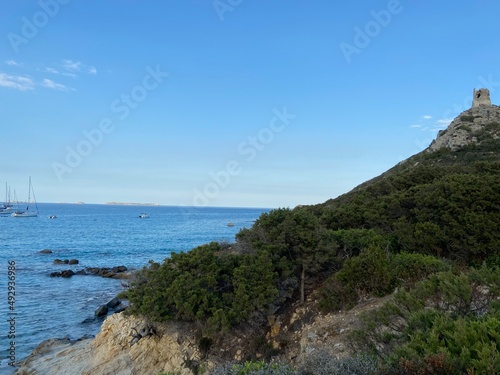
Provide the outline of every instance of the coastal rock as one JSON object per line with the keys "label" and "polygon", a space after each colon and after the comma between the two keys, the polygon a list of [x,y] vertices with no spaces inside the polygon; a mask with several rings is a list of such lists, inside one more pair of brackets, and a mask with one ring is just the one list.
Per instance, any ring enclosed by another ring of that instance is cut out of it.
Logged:
{"label": "coastal rock", "polygon": [[75,273],[75,272],[71,270],[63,270],[65,271],[57,272],[52,272],[50,275],[50,277],[59,277],[68,278],[76,274]]}
{"label": "coastal rock", "polygon": [[95,316],[98,317],[106,316],[108,312],[108,306],[106,305],[101,305],[95,312]]}
{"label": "coastal rock", "polygon": [[68,264],[70,265],[79,264],[79,261],[77,259],[73,259],[67,260],[69,259],[60,260],[62,259],[56,259],[52,262],[55,264]]}
{"label": "coastal rock", "polygon": [[120,313],[126,310],[127,308],[127,306],[123,305],[122,305],[117,308],[116,309],[114,312],[115,314]]}
{"label": "coastal rock", "polygon": [[120,305],[121,301],[117,297],[113,298],[113,299],[106,303],[106,305],[109,309],[113,309]]}
{"label": "coastal rock", "polygon": [[70,270],[65,270],[61,272],[61,277],[68,278],[74,275],[75,275],[74,271]]}
{"label": "coastal rock", "polygon": [[121,278],[121,274],[123,274],[127,271],[128,271],[127,267],[123,266],[119,266],[111,268],[103,267],[89,267],[85,269],[86,274],[94,275],[103,277],[108,278]]}
{"label": "coastal rock", "polygon": [[52,341],[49,345],[44,342],[29,356],[21,362],[15,375],[39,375],[54,374],[77,375],[130,375],[134,374],[153,375],[163,372],[169,372],[184,375],[193,375],[193,371],[188,368],[186,364],[201,361],[201,356],[196,344],[197,340],[194,334],[181,323],[173,323],[162,325],[156,335],[147,335],[130,347],[130,343],[134,329],[146,323],[135,317],[126,317],[122,314],[115,314],[110,316],[103,322],[100,333],[94,339],[77,341]]}
{"label": "coastal rock", "polygon": [[66,260],[56,259],[52,262],[55,264],[69,264],[69,260]]}
{"label": "coastal rock", "polygon": [[[83,269],[76,271],[69,270],[58,272],[53,272],[49,275],[52,277],[69,277],[75,275],[93,275],[108,278],[124,279],[129,278],[131,274],[125,266],[119,266],[111,268],[102,267],[91,267]],[[72,265],[80,263],[77,259],[68,260],[64,260],[56,259],[53,264],[65,264]]]}
{"label": "coastal rock", "polygon": [[[185,375],[194,375],[192,364],[201,364],[207,368],[212,368],[218,363],[225,363],[229,358],[244,359],[246,354],[245,344],[251,337],[246,335],[235,337],[210,353],[210,359],[206,360],[206,353],[201,353],[199,348],[201,344],[194,327],[182,322],[171,322],[152,325],[141,318],[119,314],[114,314],[107,317],[102,324],[100,333],[92,340],[71,341],[67,339],[49,340],[39,345],[32,354],[20,363],[17,375],[37,375],[56,374],[79,375],[131,375],[135,374],[154,375],[164,372]],[[349,345],[349,333],[359,325],[359,314],[380,306],[392,297],[391,296],[369,300],[348,311],[342,311],[325,315],[312,313],[315,307],[298,305],[285,315],[276,315],[268,319],[268,327],[282,322],[279,334],[267,342],[277,350],[282,347],[283,342],[288,343],[281,359],[294,364],[301,364],[316,352],[326,351],[337,358],[343,358],[353,354]],[[296,321],[293,325],[288,324],[292,315]]]}
{"label": "coastal rock", "polygon": [[51,250],[47,249],[44,249],[38,252],[41,254],[52,254],[53,252]]}

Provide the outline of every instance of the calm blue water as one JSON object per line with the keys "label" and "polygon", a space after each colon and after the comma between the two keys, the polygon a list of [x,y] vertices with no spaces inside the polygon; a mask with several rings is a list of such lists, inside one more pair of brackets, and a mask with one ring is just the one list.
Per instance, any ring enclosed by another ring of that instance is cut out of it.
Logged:
{"label": "calm blue water", "polygon": [[[210,241],[224,241],[233,242],[236,234],[241,228],[248,227],[267,209],[223,208],[186,208],[162,206],[155,207],[96,205],[53,204],[39,204],[39,218],[22,218],[0,217],[0,337],[1,359],[0,371],[6,366],[8,353],[9,309],[7,291],[7,269],[9,260],[16,262],[16,361],[26,356],[42,341],[49,338],[68,336],[73,339],[98,332],[101,322],[82,324],[83,319],[93,317],[95,309],[108,301],[122,290],[121,281],[92,276],[74,276],[68,279],[48,277],[51,272],[67,269],[79,270],[88,267],[112,267],[122,265],[131,268],[142,268],[150,259],[161,263],[172,252],[186,251]],[[79,265],[53,265],[55,258],[64,259],[79,259]],[[137,216],[144,211],[150,214],[150,218],[141,219]],[[50,249],[54,254],[39,254],[41,249]],[[57,215],[57,219],[49,219],[49,215]],[[228,222],[234,223],[234,227],[227,227]]]}

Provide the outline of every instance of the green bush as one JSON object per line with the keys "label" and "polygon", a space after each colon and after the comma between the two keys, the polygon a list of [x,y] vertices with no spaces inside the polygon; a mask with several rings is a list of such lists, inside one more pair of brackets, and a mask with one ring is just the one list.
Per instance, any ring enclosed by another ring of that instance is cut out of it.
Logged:
{"label": "green bush", "polygon": [[382,359],[389,373],[418,374],[457,373],[468,373],[494,374],[500,372],[500,304],[497,300],[500,296],[500,273],[498,268],[483,267],[466,273],[455,274],[448,272],[438,273],[419,283],[409,292],[403,290],[395,294],[393,301],[387,303],[380,308],[361,315],[362,326],[351,334],[352,344],[355,350],[372,353]]}
{"label": "green bush", "polygon": [[297,372],[297,375],[370,375],[376,373],[378,365],[377,358],[372,356],[362,356],[364,355],[339,359],[324,350],[320,350],[319,352],[314,352],[306,358],[305,362],[300,366]]}
{"label": "green bush", "polygon": [[241,364],[234,364],[220,365],[215,367],[210,373],[210,375],[294,375],[296,374],[292,367],[286,364],[276,363],[271,364],[263,361],[248,361]]}
{"label": "green bush", "polygon": [[474,122],[475,117],[470,115],[462,115],[461,117],[460,115],[460,120],[464,122]]}
{"label": "green bush", "polygon": [[343,265],[340,271],[327,280],[323,285],[319,292],[319,298],[318,305],[324,311],[332,311],[342,309],[348,309],[354,307],[359,299],[371,296],[383,296],[391,292],[394,288],[394,279],[391,272],[390,265],[390,255],[379,247],[375,246],[371,246],[364,250],[357,256],[346,260]]}
{"label": "green bush", "polygon": [[318,292],[318,306],[322,312],[327,313],[342,310],[349,310],[355,306],[360,298],[354,289],[350,289],[334,276],[326,280]]}
{"label": "green bush", "polygon": [[201,246],[186,253],[173,254],[162,265],[146,268],[138,272],[127,293],[131,305],[130,312],[134,314],[140,314],[156,321],[175,319],[198,322],[206,331],[207,335],[214,335],[227,330],[233,325],[247,318],[255,311],[260,311],[277,296],[277,281],[273,266],[268,254],[262,251],[255,256],[241,256],[224,252],[218,243]]}
{"label": "green bush", "polygon": [[416,253],[403,253],[392,256],[390,260],[390,269],[397,285],[405,287],[413,287],[416,283],[425,279],[430,275],[439,272],[451,270],[451,265],[434,257]]}

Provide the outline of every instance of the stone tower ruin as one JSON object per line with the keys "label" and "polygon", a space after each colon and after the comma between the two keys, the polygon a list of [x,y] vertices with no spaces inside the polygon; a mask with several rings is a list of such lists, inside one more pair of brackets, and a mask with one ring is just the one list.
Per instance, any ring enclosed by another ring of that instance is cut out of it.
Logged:
{"label": "stone tower ruin", "polygon": [[487,106],[491,106],[491,104],[490,93],[488,89],[484,88],[478,90],[474,89],[473,96],[473,102],[472,107]]}

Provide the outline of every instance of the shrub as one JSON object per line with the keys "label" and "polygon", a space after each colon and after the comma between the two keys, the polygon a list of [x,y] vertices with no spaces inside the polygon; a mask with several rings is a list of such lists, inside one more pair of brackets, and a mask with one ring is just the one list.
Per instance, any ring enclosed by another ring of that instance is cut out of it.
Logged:
{"label": "shrub", "polygon": [[346,310],[353,308],[357,303],[359,297],[354,289],[350,289],[334,276],[326,280],[325,282],[319,290],[318,295],[318,306],[320,310],[326,313],[331,311]]}
{"label": "shrub", "polygon": [[389,253],[376,246],[371,246],[363,251],[357,256],[346,260],[343,265],[340,271],[328,279],[323,285],[319,292],[319,298],[318,305],[324,312],[342,309],[348,309],[354,307],[359,299],[370,296],[383,296],[391,292],[394,288],[394,279],[390,270]]}
{"label": "shrub", "polygon": [[375,374],[378,365],[376,357],[370,356],[359,356],[341,359],[337,359],[326,351],[322,350],[318,352],[308,356],[305,362],[298,369],[297,375],[366,375]]}
{"label": "shrub", "polygon": [[403,253],[394,255],[390,260],[390,268],[396,283],[398,286],[409,287],[413,287],[417,282],[421,281],[430,275],[438,272],[451,270],[451,266],[447,263],[434,257],[416,253]]}
{"label": "shrub", "polygon": [[462,115],[461,117],[460,115],[460,120],[464,122],[474,122],[475,117],[470,115]]}
{"label": "shrub", "polygon": [[389,258],[389,254],[379,247],[371,246],[365,250],[358,256],[346,260],[341,270],[336,275],[337,279],[345,284],[348,289],[354,289],[360,297],[367,295],[383,296],[392,291],[394,286],[390,269]]}
{"label": "shrub", "polygon": [[395,294],[394,300],[385,304],[379,309],[365,313],[361,317],[362,324],[360,329],[353,331],[351,338],[354,349],[373,353],[383,359],[389,373],[418,374],[478,373],[491,374],[500,373],[500,305],[498,301],[500,294],[500,273],[498,269],[484,266],[480,269],[458,274],[447,272],[437,273],[416,285],[415,289],[408,292],[403,290]]}
{"label": "shrub", "polygon": [[272,364],[261,361],[248,361],[241,364],[234,364],[220,365],[215,367],[210,373],[210,375],[295,375],[295,372],[292,367],[286,364],[280,364],[276,363]]}
{"label": "shrub", "polygon": [[263,311],[266,305],[274,300],[278,293],[276,277],[273,265],[268,254],[262,251],[255,255],[237,255],[225,253],[219,244],[211,243],[194,249],[189,252],[174,254],[161,265],[144,269],[138,272],[127,293],[131,305],[130,313],[143,315],[155,321],[162,321],[173,319],[198,322],[208,336],[213,336],[248,318],[254,311]]}

